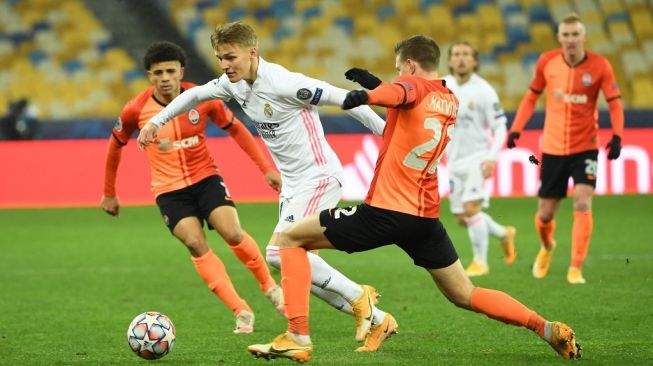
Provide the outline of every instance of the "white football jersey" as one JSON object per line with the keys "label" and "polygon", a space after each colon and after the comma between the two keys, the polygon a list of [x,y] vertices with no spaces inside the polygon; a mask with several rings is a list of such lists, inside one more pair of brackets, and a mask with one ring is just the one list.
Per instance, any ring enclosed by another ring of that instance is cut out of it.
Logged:
{"label": "white football jersey", "polygon": [[[226,74],[203,85],[187,90],[172,101],[167,107],[149,121],[160,125],[200,103],[208,99],[235,100],[251,120],[268,148],[274,161],[282,176],[282,195],[291,195],[306,181],[331,176],[342,182],[343,176],[341,163],[325,138],[317,107],[324,104],[340,106],[344,100],[347,91],[333,86],[325,82],[308,77],[300,73],[291,72],[278,64],[270,63],[259,57],[259,62],[256,81],[251,85],[244,80],[234,83],[230,82]],[[351,110],[350,114],[378,135],[382,134],[386,122],[367,106],[361,106]]]}
{"label": "white football jersey", "polygon": [[460,86],[453,75],[448,75],[443,78],[446,82],[446,86],[453,91],[459,102],[459,106],[456,124],[447,152],[448,165],[449,169],[467,167],[473,164],[479,165],[483,160],[496,160],[499,151],[503,145],[506,134],[506,116],[500,104],[496,91],[487,81],[476,74],[472,74],[469,80]]}

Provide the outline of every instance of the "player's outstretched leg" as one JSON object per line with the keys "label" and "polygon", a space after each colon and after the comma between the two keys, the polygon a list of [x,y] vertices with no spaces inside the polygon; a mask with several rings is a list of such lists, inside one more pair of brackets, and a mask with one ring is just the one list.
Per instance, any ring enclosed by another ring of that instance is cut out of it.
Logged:
{"label": "player's outstretched leg", "polygon": [[482,313],[491,318],[505,323],[519,326],[523,326],[535,332],[560,354],[564,359],[576,359],[581,357],[582,346],[576,342],[575,333],[568,325],[560,322],[550,322],[546,320],[538,314],[504,292],[476,287],[472,290],[470,302],[471,309],[477,312]]}

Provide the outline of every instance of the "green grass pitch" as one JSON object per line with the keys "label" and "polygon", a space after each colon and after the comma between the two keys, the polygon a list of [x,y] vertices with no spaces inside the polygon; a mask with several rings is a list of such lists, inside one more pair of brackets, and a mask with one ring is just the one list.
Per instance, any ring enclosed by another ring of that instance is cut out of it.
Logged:
{"label": "green grass pitch", "polygon": [[[256,360],[245,351],[248,344],[266,342],[285,330],[285,323],[260,292],[253,277],[213,231],[208,234],[212,248],[222,258],[239,293],[248,301],[258,315],[254,335],[232,335],[233,319],[228,309],[211,293],[196,274],[186,249],[167,232],[156,207],[124,207],[120,219],[110,218],[98,208],[0,210],[0,365],[143,365],[149,362],[132,355],[126,340],[126,328],[135,315],[148,310],[162,311],[172,319],[177,329],[177,344],[171,354],[155,363],[169,365],[245,365],[292,364],[286,360]],[[489,252],[491,275],[473,281],[479,286],[504,290],[548,319],[564,321],[572,325],[585,349],[580,363],[588,365],[640,365],[653,363],[653,195],[598,197],[594,198],[594,237],[584,271],[588,284],[580,286],[567,285],[565,277],[570,255],[571,199],[565,200],[559,212],[556,236],[558,247],[548,277],[535,281],[529,270],[539,245],[533,226],[536,198],[494,199],[489,212],[500,222],[517,226],[518,259],[513,266],[503,265],[499,244],[493,239]],[[565,362],[546,344],[526,329],[505,325],[475,313],[458,309],[444,299],[423,269],[417,267],[395,246],[352,255],[333,251],[322,251],[321,256],[355,281],[374,285],[382,295],[378,307],[395,315],[400,331],[375,354],[358,354],[352,351],[356,348],[354,319],[334,310],[312,296],[311,300],[311,326],[314,351],[313,365],[549,365]],[[275,224],[276,204],[239,204],[242,226],[264,247]],[[442,218],[464,264],[470,261],[470,246],[465,229],[456,226],[445,201],[442,208]]]}

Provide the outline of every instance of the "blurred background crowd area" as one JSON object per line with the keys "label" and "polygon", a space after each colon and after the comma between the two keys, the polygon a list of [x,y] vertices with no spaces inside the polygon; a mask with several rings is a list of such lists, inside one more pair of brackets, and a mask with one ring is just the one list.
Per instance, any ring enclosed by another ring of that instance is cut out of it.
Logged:
{"label": "blurred background crowd area", "polygon": [[[506,110],[514,112],[527,88],[535,62],[541,52],[558,47],[555,36],[557,22],[572,11],[578,13],[586,24],[588,36],[587,48],[606,57],[611,61],[621,88],[625,107],[632,110],[653,108],[653,0],[247,0],[0,0],[0,115],[6,115],[13,103],[27,99],[41,121],[105,118],[115,118],[128,100],[149,85],[141,60],[147,45],[156,40],[169,40],[179,44],[188,52],[189,64],[185,79],[202,84],[220,74],[208,37],[217,24],[241,20],[253,26],[258,33],[260,54],[268,60],[344,88],[355,87],[343,77],[344,71],[353,66],[370,69],[387,81],[395,77],[393,48],[397,41],[414,34],[432,35],[444,51],[439,74],[447,75],[446,54],[449,44],[456,40],[468,40],[480,50],[481,65],[479,73],[495,87]],[[330,108],[328,113],[339,113],[338,108]]]}

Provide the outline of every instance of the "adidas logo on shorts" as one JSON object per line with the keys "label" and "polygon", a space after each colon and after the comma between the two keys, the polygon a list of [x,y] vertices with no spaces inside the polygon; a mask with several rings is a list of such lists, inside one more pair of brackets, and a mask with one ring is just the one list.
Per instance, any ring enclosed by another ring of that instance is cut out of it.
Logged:
{"label": "adidas logo on shorts", "polygon": [[294,215],[290,215],[283,220],[291,223],[295,222],[294,221]]}

